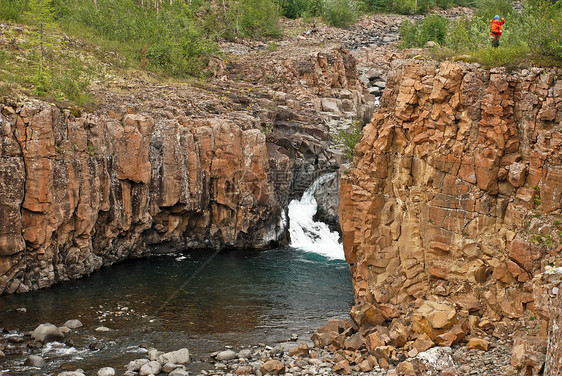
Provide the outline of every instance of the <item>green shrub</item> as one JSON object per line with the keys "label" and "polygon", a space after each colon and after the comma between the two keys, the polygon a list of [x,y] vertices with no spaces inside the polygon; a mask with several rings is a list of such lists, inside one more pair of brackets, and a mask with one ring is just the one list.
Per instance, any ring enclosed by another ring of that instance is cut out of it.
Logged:
{"label": "green shrub", "polygon": [[24,13],[28,10],[28,0],[0,0],[0,19],[9,20],[16,22],[21,22],[25,21]]}
{"label": "green shrub", "polygon": [[343,155],[347,160],[351,161],[355,155],[355,146],[361,141],[363,124],[359,118],[355,118],[350,125],[346,128],[341,127],[334,136],[336,143],[337,148],[342,149]]}
{"label": "green shrub", "polygon": [[353,0],[326,0],[322,15],[323,18],[329,25],[342,28],[346,28],[357,21],[359,17],[359,13],[358,4]]}
{"label": "green shrub", "polygon": [[307,12],[311,4],[306,0],[282,0],[278,2],[283,14],[286,18],[296,19],[300,17]]}
{"label": "green shrub", "polygon": [[535,56],[544,56],[549,58],[562,59],[562,1],[555,3],[545,0],[541,1],[534,0],[525,9],[524,15],[527,21],[525,24],[525,38],[531,50]]}
{"label": "green shrub", "polygon": [[247,37],[265,36],[274,37],[280,37],[282,33],[279,24],[280,11],[276,3],[271,0],[241,0],[231,8],[230,16],[233,22],[235,34]]}
{"label": "green shrub", "polygon": [[402,23],[400,31],[401,35],[401,47],[420,47],[425,45],[429,41],[433,41],[442,44],[445,42],[445,38],[447,34],[447,30],[449,22],[445,17],[434,15],[430,15],[422,21],[415,24],[407,20]]}

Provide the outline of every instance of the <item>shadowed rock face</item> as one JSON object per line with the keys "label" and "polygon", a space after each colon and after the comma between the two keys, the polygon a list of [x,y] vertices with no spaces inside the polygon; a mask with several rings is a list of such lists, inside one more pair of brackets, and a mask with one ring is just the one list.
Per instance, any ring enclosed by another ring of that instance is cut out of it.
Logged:
{"label": "shadowed rock face", "polygon": [[351,172],[342,175],[340,217],[347,260],[352,268],[356,302],[403,305],[418,298],[427,299],[441,295],[443,300],[456,303],[465,312],[484,314],[493,319],[503,317],[518,318],[527,309],[533,309],[531,279],[556,258],[562,202],[562,83],[551,70],[535,69],[509,74],[500,69],[483,70],[471,65],[446,62],[396,61],[390,73],[380,108],[366,127]]}

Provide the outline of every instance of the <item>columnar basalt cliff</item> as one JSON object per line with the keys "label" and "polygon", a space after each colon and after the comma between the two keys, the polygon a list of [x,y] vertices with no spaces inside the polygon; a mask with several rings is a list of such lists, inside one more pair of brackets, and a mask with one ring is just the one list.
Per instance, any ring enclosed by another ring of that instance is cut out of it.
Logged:
{"label": "columnar basalt cliff", "polygon": [[[305,57],[297,73],[288,62],[284,67],[287,77],[300,82],[300,94],[296,95],[256,84],[234,83],[223,77],[205,90],[182,87],[130,87],[128,91],[112,91],[105,95],[106,105],[91,113],[64,110],[42,101],[28,101],[22,104],[6,103],[0,107],[0,293],[24,292],[88,274],[101,267],[124,259],[177,249],[265,248],[287,243],[285,211],[290,198],[297,194],[297,188],[310,184],[318,172],[338,169],[339,159],[329,147],[331,131],[323,119],[342,105],[342,100],[334,98],[334,109],[322,108],[319,88],[334,95],[354,96],[354,102],[347,103],[348,111],[360,112],[364,105],[354,60],[347,52],[337,49]],[[340,63],[329,67],[325,65],[328,60]]]}
{"label": "columnar basalt cliff", "polygon": [[[503,317],[518,318],[534,308],[531,280],[559,257],[562,221],[562,83],[557,72],[549,69],[532,69],[510,74],[502,69],[483,70],[471,64],[409,60],[394,62],[378,112],[364,129],[363,139],[357,147],[353,168],[342,175],[340,217],[347,260],[352,270],[356,302],[384,307],[393,306],[403,313],[410,309],[418,309],[411,318],[419,332],[427,332],[432,339],[448,331],[455,322],[455,311],[464,325],[474,326],[479,322],[468,317],[484,316],[491,322]],[[440,318],[452,317],[437,325],[432,321],[437,311]]]}

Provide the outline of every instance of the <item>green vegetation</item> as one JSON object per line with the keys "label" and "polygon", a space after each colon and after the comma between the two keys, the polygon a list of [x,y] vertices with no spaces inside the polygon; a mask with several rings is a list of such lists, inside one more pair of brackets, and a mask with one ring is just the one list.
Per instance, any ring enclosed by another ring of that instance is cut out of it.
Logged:
{"label": "green vegetation", "polygon": [[355,147],[361,139],[362,135],[363,122],[358,118],[354,118],[350,125],[346,128],[342,127],[338,131],[333,137],[336,142],[337,147],[342,150],[344,156],[348,161],[352,161],[355,154]]}
{"label": "green vegetation", "polygon": [[[427,41],[431,40],[439,43],[442,47],[433,51],[435,58],[450,58],[462,55],[464,60],[479,62],[487,67],[498,66],[504,66],[512,68],[522,64],[527,64],[531,61],[540,64],[562,64],[562,0],[531,0],[525,3],[522,13],[515,12],[510,0],[479,0],[477,4],[477,10],[471,19],[462,19],[450,22],[439,16],[430,16],[421,22],[414,24],[405,22],[401,30],[402,38],[401,47],[423,47]],[[490,42],[490,21],[497,13],[507,20],[503,27],[504,32],[501,39],[499,48],[492,48]]]}
{"label": "green vegetation", "polygon": [[534,185],[536,186],[531,187],[534,191],[535,189],[535,194],[533,198],[533,201],[535,205],[540,205],[541,203],[540,188],[538,185]]}

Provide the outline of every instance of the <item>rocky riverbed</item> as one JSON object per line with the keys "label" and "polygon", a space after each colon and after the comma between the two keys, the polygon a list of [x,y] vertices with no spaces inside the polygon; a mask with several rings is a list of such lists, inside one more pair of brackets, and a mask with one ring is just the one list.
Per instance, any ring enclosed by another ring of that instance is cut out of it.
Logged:
{"label": "rocky riverbed", "polygon": [[[336,349],[337,343],[322,347],[315,346],[308,334],[294,335],[282,342],[237,348],[227,345],[221,350],[193,359],[188,348],[165,352],[153,348],[138,346],[137,358],[121,365],[102,366],[97,370],[84,371],[69,364],[61,365],[59,372],[49,372],[48,374],[62,376],[105,376],[122,375],[129,376],[168,375],[172,376],[191,375],[286,375],[291,376],[344,374],[349,375],[455,375],[459,376],[505,374],[510,363],[510,341],[508,337],[484,336],[478,343],[458,344],[451,347],[431,347],[426,350],[427,344],[413,343],[409,352],[390,346],[381,346],[372,350],[357,348],[350,342],[341,349]],[[87,332],[79,320],[73,319],[58,327],[49,323],[41,324],[31,333],[4,332],[0,341],[0,358],[6,353],[23,352],[30,353],[24,362],[25,374],[34,375],[45,374],[40,371],[52,361],[49,356],[42,355],[42,350],[59,348],[59,352],[72,349],[77,336]],[[352,325],[351,320],[333,320],[323,329],[341,327]],[[103,326],[95,328],[97,333],[110,332],[109,328]],[[90,342],[90,350],[96,351],[97,342]],[[7,376],[12,373],[0,370],[2,375]],[[486,342],[486,349],[480,346]]]}

